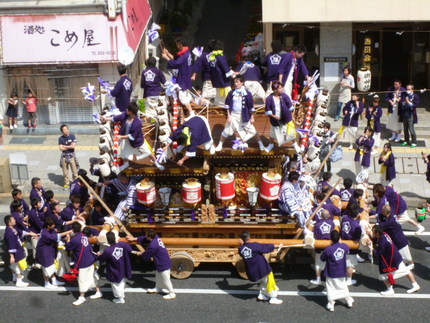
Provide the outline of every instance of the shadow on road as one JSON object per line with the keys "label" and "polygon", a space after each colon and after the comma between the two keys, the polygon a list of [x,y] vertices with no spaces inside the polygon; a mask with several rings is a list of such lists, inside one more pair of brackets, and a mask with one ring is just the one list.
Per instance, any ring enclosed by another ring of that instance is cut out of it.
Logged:
{"label": "shadow on road", "polygon": [[55,184],[60,185],[58,186],[63,186],[64,184],[64,177],[63,175],[59,175],[52,173],[48,173],[48,179]]}
{"label": "shadow on road", "polygon": [[[227,292],[231,290],[241,290],[248,289],[253,287],[257,287],[258,289],[258,284],[249,282],[239,285],[230,285],[226,277],[224,277],[222,281],[217,281],[216,284],[218,287],[220,289]],[[258,292],[253,293],[253,290],[252,293],[248,294],[229,294],[232,296],[239,299],[245,300],[249,299],[256,298]]]}

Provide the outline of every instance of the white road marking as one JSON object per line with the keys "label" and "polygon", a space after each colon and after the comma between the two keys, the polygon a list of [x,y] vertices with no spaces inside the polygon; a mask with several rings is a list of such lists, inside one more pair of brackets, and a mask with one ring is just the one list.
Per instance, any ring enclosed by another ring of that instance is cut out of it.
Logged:
{"label": "white road marking", "polygon": [[[175,294],[195,294],[218,295],[257,295],[259,290],[232,290],[210,289],[175,289]],[[349,294],[353,297],[361,297],[366,298],[370,297],[375,298],[391,298],[414,299],[430,299],[430,294],[422,294],[418,293],[414,294],[400,293],[389,296],[383,296],[379,293],[361,292],[352,292]],[[40,286],[36,287],[32,287],[18,288],[14,286],[0,286],[0,291],[31,292],[77,292],[79,291],[78,287],[59,287],[55,289],[46,289]],[[298,291],[279,291],[278,296],[311,296],[326,297],[326,292]],[[143,288],[125,288],[125,293],[147,293],[147,289]],[[101,288],[101,292],[112,292],[111,288]]]}

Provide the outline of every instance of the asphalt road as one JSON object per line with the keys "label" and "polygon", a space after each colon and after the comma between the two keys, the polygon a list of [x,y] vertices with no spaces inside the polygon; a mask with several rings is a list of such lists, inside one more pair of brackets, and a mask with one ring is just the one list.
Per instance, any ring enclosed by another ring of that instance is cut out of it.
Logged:
{"label": "asphalt road", "polygon": [[[78,307],[72,305],[78,294],[76,285],[49,292],[43,288],[42,270],[31,270],[28,275],[31,286],[26,289],[16,289],[12,283],[10,269],[2,267],[0,271],[0,321],[5,322],[76,322],[90,320],[94,322],[115,322],[120,320],[130,322],[302,322],[319,322],[329,320],[347,320],[351,322],[397,322],[401,321],[416,322],[427,322],[428,312],[427,305],[430,298],[430,258],[424,247],[430,245],[430,235],[409,236],[412,254],[416,263],[414,272],[417,280],[421,287],[420,291],[412,295],[405,293],[411,285],[406,278],[399,279],[395,289],[397,294],[392,297],[383,297],[378,294],[384,287],[383,283],[379,281],[377,265],[368,261],[358,265],[356,274],[357,284],[350,289],[355,300],[354,307],[349,310],[342,301],[337,303],[334,314],[325,310],[326,300],[323,286],[313,286],[308,281],[315,276],[309,264],[273,264],[277,284],[280,289],[280,298],[284,300],[284,304],[278,306],[256,301],[258,286],[240,278],[231,264],[201,264],[187,280],[172,280],[178,296],[175,300],[166,301],[159,295],[150,295],[145,293],[146,288],[153,288],[155,279],[153,265],[135,260],[133,264],[134,271],[132,279],[127,283],[126,303],[122,305],[113,304],[109,285],[103,277],[100,281],[104,291],[104,298],[97,300],[90,300]],[[292,253],[292,260],[304,256],[300,253]]]}

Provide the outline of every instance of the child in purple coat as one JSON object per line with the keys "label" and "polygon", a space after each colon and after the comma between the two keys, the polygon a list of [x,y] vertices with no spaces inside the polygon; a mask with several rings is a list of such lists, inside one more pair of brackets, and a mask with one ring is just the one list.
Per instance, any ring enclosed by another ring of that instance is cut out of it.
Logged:
{"label": "child in purple coat", "polygon": [[371,159],[371,153],[374,145],[373,132],[372,128],[366,127],[362,136],[356,140],[357,147],[354,159],[355,165],[356,174],[363,170],[367,170],[367,172],[370,167]]}
{"label": "child in purple coat", "polygon": [[365,114],[367,121],[367,126],[373,129],[374,133],[373,137],[375,141],[375,142],[372,153],[377,153],[377,149],[379,148],[380,144],[381,129],[382,129],[380,120],[383,114],[383,112],[382,108],[379,103],[380,101],[379,96],[375,95],[373,98],[373,103],[369,106],[366,109]]}
{"label": "child in purple coat", "polygon": [[[4,217],[4,220],[6,227],[4,234],[4,240],[6,244],[9,255],[9,259],[10,267],[12,271],[13,275],[13,281],[16,281],[16,287],[27,287],[29,284],[23,281],[24,276],[23,275],[26,265],[25,258],[26,260],[26,253],[24,248],[22,244],[26,235],[35,236],[34,232],[29,232],[23,231],[16,227],[16,220],[12,216],[8,215]],[[24,264],[20,263],[24,260]]]}
{"label": "child in purple coat", "polygon": [[392,152],[391,144],[390,143],[386,143],[385,145],[384,143],[383,151],[380,156],[378,162],[381,166],[380,174],[381,173],[380,183],[385,186],[390,186],[392,181],[392,180],[396,178],[395,159],[395,157]]}
{"label": "child in purple coat", "polygon": [[271,244],[262,244],[250,241],[250,233],[247,231],[243,231],[240,235],[241,240],[240,241],[239,253],[244,261],[248,278],[252,282],[259,282],[260,291],[257,300],[262,301],[269,301],[270,304],[277,305],[281,304],[284,302],[276,297],[278,289],[275,282],[271,266],[270,265],[264,256],[265,253],[270,253],[275,249],[275,245]]}
{"label": "child in purple coat", "polygon": [[350,146],[348,147],[351,151],[353,148],[353,144],[356,139],[358,131],[358,126],[359,118],[364,109],[364,104],[362,103],[358,94],[354,93],[352,96],[352,100],[346,103],[343,109],[344,118],[342,122],[342,127],[340,132],[344,134],[344,139],[347,135]]}

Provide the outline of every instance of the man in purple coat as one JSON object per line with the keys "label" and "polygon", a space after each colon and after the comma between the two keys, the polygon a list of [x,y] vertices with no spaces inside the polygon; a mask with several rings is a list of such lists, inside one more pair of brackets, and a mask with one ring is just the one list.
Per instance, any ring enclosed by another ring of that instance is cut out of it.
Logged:
{"label": "man in purple coat", "polygon": [[345,244],[339,242],[340,238],[340,233],[335,230],[331,232],[331,238],[332,244],[325,249],[321,255],[321,260],[326,262],[325,271],[328,303],[326,307],[329,311],[334,311],[335,300],[346,298],[347,306],[351,308],[354,301],[350,295],[346,279],[347,273],[347,256],[349,252],[349,247]]}
{"label": "man in purple coat", "polygon": [[177,54],[176,59],[165,47],[163,50],[162,57],[168,61],[167,67],[168,69],[177,70],[176,78],[176,82],[181,89],[178,96],[180,101],[186,108],[189,112],[190,115],[194,115],[194,112],[192,111],[191,104],[192,97],[188,90],[192,88],[192,83],[191,79],[192,71],[192,57],[188,47],[187,43],[184,39],[178,38],[175,40],[177,49],[178,48],[179,52]]}
{"label": "man in purple coat", "polygon": [[381,226],[377,225],[373,227],[374,245],[375,243],[374,253],[379,259],[379,265],[380,279],[383,280],[387,288],[387,290],[381,292],[381,295],[386,296],[390,296],[395,294],[393,287],[394,280],[402,277],[407,276],[412,284],[412,288],[406,291],[409,294],[414,293],[420,289],[420,287],[417,283],[410,269],[402,262],[402,257],[388,234],[384,232],[384,230]]}
{"label": "man in purple coat", "polygon": [[199,57],[197,57],[193,66],[193,73],[191,79],[195,82],[197,75],[197,73],[201,72],[201,79],[203,83],[202,90],[202,97],[206,99],[214,99],[216,95],[216,91],[212,84],[211,77],[210,66],[207,57],[213,49],[213,44],[217,41],[213,39],[208,42],[208,44],[206,48]]}
{"label": "man in purple coat", "polygon": [[85,293],[94,287],[96,289],[96,293],[90,296],[90,299],[97,299],[102,297],[102,294],[98,285],[98,279],[95,274],[94,262],[97,260],[97,256],[93,251],[92,246],[89,242],[88,238],[81,231],[82,227],[79,222],[75,222],[72,224],[73,232],[73,238],[69,233],[66,237],[66,250],[73,252],[73,260],[75,264],[75,268],[79,269],[78,281],[80,296],[73,304],[77,306],[82,304],[86,301],[85,297]]}
{"label": "man in purple coat", "polygon": [[397,220],[398,220],[400,224],[406,223],[406,222],[417,227],[416,235],[425,231],[425,227],[418,223],[408,216],[408,206],[406,202],[401,195],[397,192],[390,186],[385,186],[385,187],[381,184],[376,184],[373,189],[374,194],[380,195],[384,194],[385,197],[391,209],[391,213],[397,216]]}
{"label": "man in purple coat", "polygon": [[[410,84],[406,86],[406,91],[402,93],[401,98],[399,104],[400,107],[399,112],[399,121],[403,122],[404,136],[405,139],[401,146],[411,145],[409,146],[412,148],[416,147],[416,134],[414,126],[418,121],[416,108],[417,108],[420,102],[419,94],[414,93],[414,85]],[[409,142],[410,134],[411,136],[411,141]]]}
{"label": "man in purple coat", "polygon": [[[331,240],[330,236],[331,232],[336,228],[335,224],[331,218],[330,220],[330,212],[324,209],[321,213],[321,220],[317,221],[313,227],[313,232],[315,240]],[[320,285],[321,283],[321,274],[325,267],[325,263],[321,259],[321,254],[324,249],[314,249],[314,255],[315,267],[316,279],[310,281],[311,284]]]}
{"label": "man in purple coat", "polygon": [[255,136],[261,150],[266,150],[266,148],[262,142],[261,138],[254,125],[254,117],[255,109],[252,94],[244,88],[244,80],[243,76],[239,75],[234,78],[235,89],[230,91],[225,101],[225,108],[227,111],[227,120],[218,145],[216,151],[222,151],[224,141],[229,137],[237,133],[242,141],[242,142],[246,143],[247,141]]}
{"label": "man in purple coat", "polygon": [[139,108],[135,102],[133,102],[127,107],[126,111],[113,117],[102,117],[102,120],[118,122],[121,122],[121,126],[118,138],[122,140],[121,142],[120,153],[122,158],[125,162],[120,168],[121,171],[129,167],[129,160],[141,160],[147,157],[156,164],[154,165],[161,170],[165,170],[163,166],[157,162],[155,157],[149,144],[145,139],[142,130],[142,122],[138,115]]}
{"label": "man in purple coat", "polygon": [[22,244],[26,235],[36,236],[33,232],[29,232],[23,231],[16,227],[16,221],[12,216],[8,215],[4,217],[4,220],[6,227],[4,235],[4,240],[6,244],[9,255],[9,259],[10,267],[12,271],[13,275],[13,281],[16,281],[16,287],[27,287],[29,284],[23,281],[24,276],[23,275],[26,265],[25,258],[26,260],[26,254]]}
{"label": "man in purple coat", "polygon": [[120,75],[120,79],[115,85],[114,89],[110,93],[115,99],[115,105],[121,112],[125,112],[127,107],[130,103],[130,99],[133,88],[132,80],[127,76],[127,66],[122,64],[117,67],[118,72]]}
{"label": "man in purple coat", "polygon": [[377,222],[390,237],[396,247],[401,255],[405,264],[407,264],[410,269],[414,269],[414,264],[411,253],[409,247],[409,243],[407,238],[404,233],[400,223],[397,219],[397,216],[392,214],[390,205],[384,205],[382,208],[382,212],[378,214]]}
{"label": "man in purple coat", "polygon": [[273,273],[270,265],[264,256],[265,253],[270,253],[275,249],[275,245],[271,244],[262,244],[250,241],[250,233],[247,231],[243,231],[240,235],[240,239],[239,253],[245,263],[246,271],[248,278],[251,282],[259,282],[260,291],[257,300],[262,301],[269,301],[270,304],[278,305],[283,303],[283,301],[277,298],[277,291],[279,290],[275,282]]}
{"label": "man in purple coat", "polygon": [[245,81],[244,85],[247,90],[250,91],[254,99],[260,99],[264,101],[266,97],[266,94],[261,84],[261,74],[260,67],[255,64],[251,61],[251,57],[244,57],[241,63],[237,66],[236,70],[239,74],[243,76]]}
{"label": "man in purple coat", "polygon": [[[58,242],[60,242],[62,237],[66,235],[71,233],[71,231],[67,231],[62,233],[58,233],[55,229],[55,224],[52,218],[46,218],[44,224],[44,228],[42,229],[40,237],[37,243],[36,250],[36,260],[42,267],[44,278],[45,284],[45,288],[52,289],[65,284],[57,280],[57,269],[55,264],[55,260],[57,257],[57,250]],[[49,283],[51,278],[52,283],[53,284]]]}
{"label": "man in purple coat", "polygon": [[162,71],[156,67],[157,60],[153,57],[149,57],[146,62],[146,69],[142,71],[141,78],[141,87],[143,90],[143,98],[146,98],[146,108],[145,115],[152,117],[157,117],[157,109],[159,105],[160,101],[160,95],[163,89],[163,85],[166,83],[166,79]]}
{"label": "man in purple coat", "polygon": [[25,212],[21,201],[19,200],[13,200],[11,204],[11,208],[13,211],[11,212],[11,216],[16,219],[16,224],[17,228],[23,231],[29,231],[28,214],[28,212]]}
{"label": "man in purple coat", "polygon": [[[11,193],[13,200],[19,200],[21,201],[24,208],[24,210],[28,212],[30,209],[30,208],[26,201],[24,200],[22,192],[20,189],[14,188]],[[10,208],[10,212],[12,213],[13,212],[12,208]]]}
{"label": "man in purple coat", "polygon": [[299,77],[304,78],[305,81],[309,81],[309,73],[307,68],[304,62],[303,58],[306,52],[306,48],[302,45],[298,45],[293,51],[285,53],[282,58],[279,68],[279,81],[283,83],[285,92],[292,100],[297,100],[299,92],[300,85],[298,83]]}
{"label": "man in purple coat", "polygon": [[272,83],[279,80],[279,69],[283,56],[284,58],[285,51],[282,50],[283,46],[280,40],[274,40],[271,44],[272,52],[271,52],[265,56],[262,62],[262,66],[267,67],[267,82],[268,82],[266,94],[268,95],[273,92],[272,87]]}
{"label": "man in purple coat", "polygon": [[125,288],[126,278],[130,279],[132,275],[130,256],[132,249],[128,243],[122,242],[116,243],[116,235],[112,232],[108,232],[106,235],[107,241],[110,246],[100,253],[99,260],[100,264],[105,263],[107,264],[106,271],[106,278],[111,284],[113,293],[115,298],[113,302],[117,304],[121,304],[125,303]]}
{"label": "man in purple coat", "polygon": [[182,151],[186,146],[186,154],[176,163],[181,166],[188,158],[196,156],[197,147],[201,147],[206,150],[210,151],[211,155],[215,153],[215,148],[213,144],[213,141],[209,124],[206,118],[201,116],[194,116],[181,125],[168,139],[166,145],[162,148],[165,152],[175,140],[179,146],[177,148],[177,152]]}
{"label": "man in purple coat", "polygon": [[229,79],[233,77],[237,74],[230,68],[227,59],[224,55],[224,43],[218,40],[213,42],[212,52],[207,55],[206,59],[209,65],[211,81],[213,86],[216,90],[215,105],[220,107],[224,106],[225,101],[228,94],[231,89],[230,87],[231,79]]}
{"label": "man in purple coat", "polygon": [[135,237],[127,236],[128,241],[136,241],[141,245],[149,243],[148,247],[146,248],[145,252],[137,252],[137,255],[141,255],[145,261],[149,262],[152,258],[154,262],[156,270],[155,279],[156,277],[156,284],[154,289],[148,289],[148,293],[162,293],[164,288],[168,290],[168,294],[164,295],[162,298],[168,300],[177,298],[170,279],[170,271],[172,266],[169,254],[164,244],[153,229],[149,229],[145,236]]}
{"label": "man in purple coat", "polygon": [[[359,215],[362,210],[358,205],[354,203],[350,203],[348,206],[348,210],[347,214],[342,217],[341,226],[341,240],[349,240],[360,241],[362,234],[362,230],[360,224],[360,219]],[[357,258],[359,251],[358,249],[353,249],[347,256],[347,285],[355,285],[357,280],[353,280],[352,277],[354,270],[358,263]]]}

